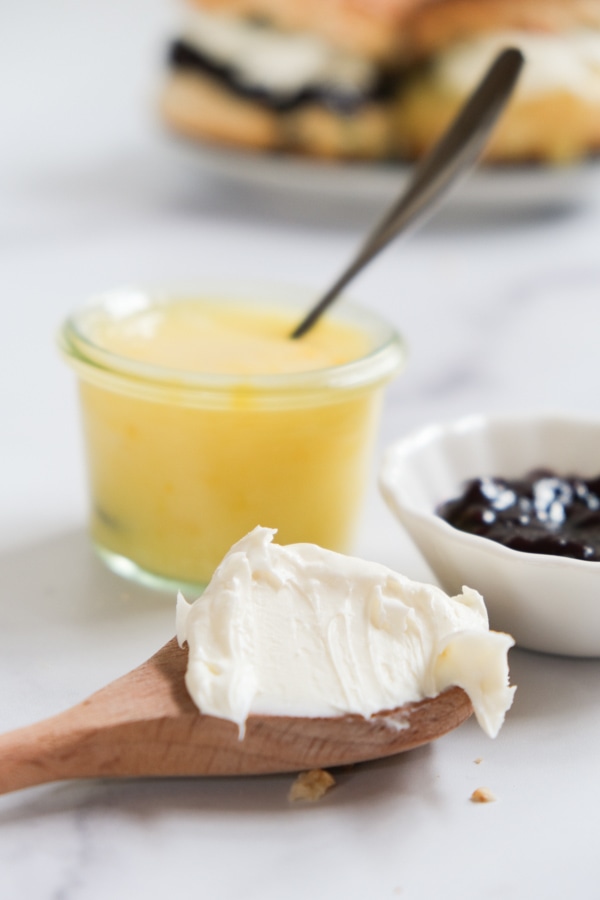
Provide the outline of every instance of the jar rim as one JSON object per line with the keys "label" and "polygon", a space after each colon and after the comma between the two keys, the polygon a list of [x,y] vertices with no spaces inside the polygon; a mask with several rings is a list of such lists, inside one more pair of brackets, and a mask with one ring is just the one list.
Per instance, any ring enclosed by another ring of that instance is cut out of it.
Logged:
{"label": "jar rim", "polygon": [[91,326],[102,317],[115,321],[145,310],[180,302],[208,299],[233,305],[260,302],[262,306],[296,311],[301,318],[315,292],[293,285],[220,282],[199,284],[196,289],[158,291],[129,288],[103,293],[84,304],[65,320],[59,333],[59,346],[67,361],[85,381],[94,382],[121,393],[149,396],[153,392],[170,391],[222,395],[245,388],[262,394],[305,393],[325,388],[340,389],[360,388],[385,382],[400,370],[406,358],[405,342],[393,326],[379,315],[345,298],[340,298],[331,314],[344,324],[354,324],[372,335],[372,346],[366,353],[353,360],[313,370],[245,375],[183,370],[137,360],[110,351],[94,341],[90,334]]}

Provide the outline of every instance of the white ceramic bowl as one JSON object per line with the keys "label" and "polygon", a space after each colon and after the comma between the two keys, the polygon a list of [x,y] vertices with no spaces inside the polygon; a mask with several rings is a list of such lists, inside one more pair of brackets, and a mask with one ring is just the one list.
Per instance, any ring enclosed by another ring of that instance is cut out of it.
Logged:
{"label": "white ceramic bowl", "polygon": [[519,418],[471,416],[449,425],[431,425],[398,441],[386,452],[380,476],[380,486],[387,502],[411,536],[446,591],[455,595],[464,584],[482,592],[489,612],[491,628],[512,634],[519,646],[564,655],[600,656],[600,563],[515,551],[491,540],[460,531],[444,521],[434,512],[441,502],[460,495],[465,480],[482,476],[518,477],[537,467],[547,467],[563,475],[574,474],[589,477],[600,474],[600,420],[550,414]]}

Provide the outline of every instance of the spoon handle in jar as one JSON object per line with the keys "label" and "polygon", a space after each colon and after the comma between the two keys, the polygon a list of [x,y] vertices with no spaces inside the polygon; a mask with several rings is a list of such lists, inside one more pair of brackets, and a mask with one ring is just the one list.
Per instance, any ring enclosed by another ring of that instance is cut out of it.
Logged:
{"label": "spoon handle in jar", "polygon": [[442,137],[417,167],[407,189],[377,225],[355,258],[291,334],[291,338],[299,338],[311,328],[343,289],[395,236],[422,221],[455,183],[475,165],[495,124],[511,95],[524,61],[523,54],[517,49],[509,48],[501,52]]}

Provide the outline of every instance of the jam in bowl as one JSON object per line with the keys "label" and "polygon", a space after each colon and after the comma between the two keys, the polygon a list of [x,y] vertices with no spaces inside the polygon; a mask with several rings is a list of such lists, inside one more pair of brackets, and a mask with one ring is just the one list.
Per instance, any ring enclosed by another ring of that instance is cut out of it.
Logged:
{"label": "jam in bowl", "polygon": [[460,530],[488,538],[513,549],[528,552],[562,556],[591,561],[600,561],[600,476],[588,479],[577,476],[561,476],[552,470],[540,469],[531,471],[521,478],[485,477],[470,479],[459,497],[444,502],[437,509],[438,514],[447,522]]}
{"label": "jam in bowl", "polygon": [[[493,629],[511,633],[520,647],[567,655],[600,656],[600,565],[584,548],[565,556],[557,552],[532,552],[531,545],[525,550],[516,527],[510,528],[509,547],[477,531],[484,513],[481,503],[473,513],[475,528],[463,530],[441,517],[449,511],[460,514],[461,499],[470,481],[470,499],[475,501],[482,488],[500,505],[506,504],[506,519],[532,514],[513,505],[513,485],[520,483],[524,493],[530,492],[534,507],[533,487],[525,485],[528,473],[546,471],[539,489],[538,507],[546,516],[566,517],[567,490],[580,494],[575,517],[587,518],[590,529],[597,520],[596,502],[600,461],[600,419],[554,414],[522,416],[469,416],[448,425],[430,425],[399,440],[387,450],[380,474],[380,486],[387,503],[417,545],[442,587],[449,593],[458,593],[464,584],[483,593]],[[491,510],[497,520],[498,510]]]}

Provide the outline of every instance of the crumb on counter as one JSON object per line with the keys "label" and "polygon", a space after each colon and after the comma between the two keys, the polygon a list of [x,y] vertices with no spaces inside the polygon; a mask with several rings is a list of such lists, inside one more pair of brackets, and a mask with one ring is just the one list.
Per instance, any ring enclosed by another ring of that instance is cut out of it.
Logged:
{"label": "crumb on counter", "polygon": [[489,788],[485,787],[481,787],[472,792],[470,799],[472,803],[487,803],[492,802],[496,800],[495,796]]}
{"label": "crumb on counter", "polygon": [[483,757],[479,757],[475,759],[474,762],[476,765],[480,765],[483,761]]}
{"label": "crumb on counter", "polygon": [[299,774],[293,783],[289,792],[288,799],[293,802],[298,801],[317,801],[335,785],[335,780],[329,772],[322,769],[313,769]]}

